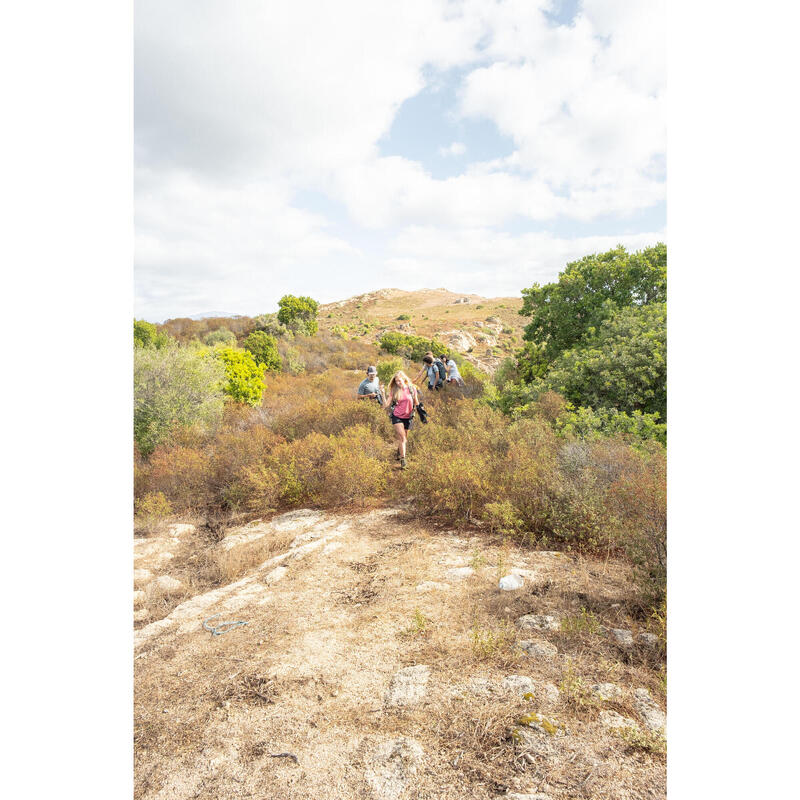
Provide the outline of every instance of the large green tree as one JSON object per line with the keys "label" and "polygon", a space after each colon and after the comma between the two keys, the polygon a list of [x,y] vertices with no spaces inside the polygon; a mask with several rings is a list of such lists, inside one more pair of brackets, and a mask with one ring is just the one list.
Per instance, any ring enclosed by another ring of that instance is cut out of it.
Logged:
{"label": "large green tree", "polygon": [[279,302],[278,321],[294,332],[311,336],[317,332],[318,326],[317,319],[318,303],[310,297],[306,296],[297,297],[292,295],[285,295]]}
{"label": "large green tree", "polygon": [[564,351],[574,346],[586,335],[590,328],[595,328],[621,308],[666,301],[666,245],[661,243],[634,253],[628,253],[622,245],[601,254],[593,254],[569,263],[556,282],[542,286],[537,284],[522,290],[523,305],[519,313],[531,317],[530,323],[526,326],[523,338],[537,346],[533,373],[540,372],[541,362],[551,363]]}
{"label": "large green tree", "polygon": [[597,329],[591,327],[580,344],[561,353],[551,365],[545,377],[534,382],[533,388],[543,391],[549,389],[559,393],[576,406],[588,406],[594,408],[613,408],[623,412],[658,413],[662,420],[666,420],[666,377],[667,373],[666,332],[666,303],[653,303],[647,305],[622,308],[609,319],[603,321]]}
{"label": "large green tree", "polygon": [[159,330],[155,324],[142,320],[134,320],[133,327],[134,347],[150,347],[159,349],[167,345],[171,338],[164,332]]}
{"label": "large green tree", "polygon": [[265,386],[264,381],[264,364],[258,364],[250,352],[232,348],[221,348],[214,351],[214,355],[224,364],[227,381],[224,383],[223,391],[237,402],[253,406],[260,404]]}

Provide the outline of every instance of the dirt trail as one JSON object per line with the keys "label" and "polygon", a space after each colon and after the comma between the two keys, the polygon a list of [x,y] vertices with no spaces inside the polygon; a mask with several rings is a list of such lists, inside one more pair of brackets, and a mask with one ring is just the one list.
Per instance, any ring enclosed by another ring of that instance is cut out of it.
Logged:
{"label": "dirt trail", "polygon": [[[662,656],[644,637],[621,646],[611,629],[641,632],[626,610],[630,599],[627,570],[620,564],[587,561],[427,528],[393,508],[356,515],[333,515],[304,510],[235,530],[210,550],[226,557],[265,545],[268,555],[242,578],[163,607],[170,613],[135,630],[135,719],[136,797],[151,800],[195,798],[373,798],[377,799],[530,797],[664,798],[664,757],[624,740],[611,725],[618,718],[645,734],[658,724],[664,697],[659,678]],[[139,597],[155,609],[160,574],[174,574],[188,550],[199,547],[186,527],[136,543]],[[221,612],[213,621],[240,620],[248,623],[217,637],[203,629],[203,620]],[[586,617],[585,608],[606,627],[596,632],[561,630]],[[521,590],[500,592],[497,576],[514,571],[524,578]],[[598,700],[593,684],[618,687],[604,691],[612,700]]]}

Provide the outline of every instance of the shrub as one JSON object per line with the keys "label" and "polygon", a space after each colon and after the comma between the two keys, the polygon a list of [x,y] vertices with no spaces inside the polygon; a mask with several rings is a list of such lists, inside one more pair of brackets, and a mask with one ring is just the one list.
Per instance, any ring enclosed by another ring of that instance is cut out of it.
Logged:
{"label": "shrub", "polygon": [[236,337],[234,333],[226,328],[220,328],[210,332],[204,337],[203,342],[208,346],[224,345],[227,346],[235,346],[236,342]]}
{"label": "shrub", "polygon": [[146,533],[151,533],[158,529],[165,519],[172,514],[172,508],[169,502],[162,492],[152,492],[146,494],[135,503],[136,528]]}
{"label": "shrub", "polygon": [[277,313],[257,315],[254,319],[255,331],[262,331],[268,335],[277,339],[284,336],[291,336],[293,335],[286,326],[279,321]]}
{"label": "shrub", "polygon": [[290,295],[284,295],[279,302],[279,310],[277,316],[278,321],[292,331],[304,335],[313,336],[318,330],[317,316],[318,310],[318,302],[307,296],[297,297]]}
{"label": "shrub", "polygon": [[164,332],[160,332],[155,324],[150,323],[144,320],[134,320],[133,331],[134,347],[151,347],[159,349],[167,345],[171,338]]}
{"label": "shrub", "polygon": [[[628,415],[615,409],[594,409],[581,407],[576,409],[570,404],[566,404],[563,411],[554,420],[556,429],[564,435],[592,439],[619,434],[624,434],[636,440],[654,440],[666,445],[666,425],[658,423],[658,414],[644,414],[638,410]],[[536,402],[535,407],[540,405]]]}
{"label": "shrub", "polygon": [[276,339],[262,330],[258,330],[249,335],[244,342],[244,348],[251,353],[258,364],[263,365],[267,371],[280,371],[282,367],[282,360],[278,352]]}
{"label": "shrub", "polygon": [[393,331],[383,334],[379,340],[380,347],[388,353],[395,355],[402,355],[413,361],[420,361],[427,351],[431,351],[438,354],[446,351],[445,346],[436,340]]}
{"label": "shrub", "polygon": [[482,516],[483,520],[489,523],[491,530],[502,533],[513,533],[521,529],[524,524],[522,518],[516,508],[507,500],[489,503],[484,506]]}
{"label": "shrub", "polygon": [[399,321],[406,321],[411,319],[410,315],[406,313],[404,313],[399,315],[396,319]]}
{"label": "shrub", "polygon": [[389,464],[384,452],[385,446],[367,426],[358,426],[348,429],[342,436],[333,437],[334,452],[324,469],[324,489],[322,493],[323,500],[334,505],[365,501],[370,498],[378,498],[386,487],[389,469]]}
{"label": "shrub", "polygon": [[387,360],[379,361],[377,364],[378,377],[381,383],[387,386],[396,372],[401,370],[405,370],[404,362],[402,358],[393,358]]}
{"label": "shrub", "polygon": [[210,480],[212,472],[210,455],[199,449],[177,446],[157,448],[150,457],[148,485],[151,491],[163,493],[176,510],[185,511],[199,510],[210,505],[214,499],[210,491]]}
{"label": "shrub", "polygon": [[216,425],[222,416],[223,406],[222,387],[225,375],[224,367],[214,359],[200,352],[176,346],[159,349],[137,347],[134,353],[134,439],[143,456],[149,455],[158,444],[165,440],[171,430],[179,426],[197,425],[206,428]]}
{"label": "shrub", "polygon": [[236,402],[242,403],[253,406],[260,404],[265,385],[263,380],[264,370],[263,365],[257,364],[251,353],[247,351],[230,348],[225,348],[215,351],[216,357],[224,364],[227,381],[223,388],[224,392]]}
{"label": "shrub", "polygon": [[284,353],[283,366],[284,370],[289,373],[295,375],[304,371],[307,366],[298,349],[294,347],[287,347]]}

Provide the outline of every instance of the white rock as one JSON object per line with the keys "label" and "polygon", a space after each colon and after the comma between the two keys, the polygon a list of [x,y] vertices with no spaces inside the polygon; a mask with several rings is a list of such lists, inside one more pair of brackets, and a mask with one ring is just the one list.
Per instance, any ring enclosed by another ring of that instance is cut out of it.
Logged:
{"label": "white rock", "polygon": [[139,590],[135,590],[133,593],[133,602],[134,608],[141,605],[145,602],[146,596],[146,592]]}
{"label": "white rock", "polygon": [[378,744],[366,755],[365,779],[373,797],[377,800],[398,800],[407,793],[409,784],[415,775],[424,755],[423,749],[415,740],[405,737],[401,737]]}
{"label": "white rock", "polygon": [[463,567],[458,567],[452,568],[447,571],[447,577],[457,580],[464,579],[474,574],[474,568],[467,566]]}
{"label": "white rock", "polygon": [[439,591],[449,590],[451,588],[449,584],[440,582],[430,581],[426,581],[416,586],[416,592]]}
{"label": "white rock", "polygon": [[168,534],[172,537],[180,537],[195,531],[195,527],[193,524],[185,523],[173,523],[168,526]]}
{"label": "white rock", "polygon": [[176,594],[182,591],[184,587],[183,583],[179,580],[168,575],[162,575],[153,580],[148,586],[148,590],[157,593],[168,595]]}
{"label": "white rock", "polygon": [[604,701],[610,701],[618,699],[622,696],[622,691],[620,687],[612,683],[600,683],[592,686],[591,691],[600,699]]}
{"label": "white rock", "polygon": [[325,545],[323,549],[323,554],[328,554],[337,550],[343,546],[343,543],[339,541],[332,541]]}
{"label": "white rock", "polygon": [[637,637],[637,642],[642,645],[650,648],[654,649],[658,646],[659,642],[659,637],[651,633],[647,632],[641,632]]}
{"label": "white rock", "polygon": [[524,583],[522,578],[515,574],[510,574],[503,577],[499,580],[499,588],[504,591],[509,591],[521,589]]}
{"label": "white rock", "polygon": [[514,692],[519,695],[523,695],[527,693],[534,693],[535,688],[533,680],[529,676],[514,675],[510,675],[503,678],[501,685],[505,690]]}
{"label": "white rock", "polygon": [[557,617],[550,615],[544,615],[528,614],[517,619],[517,623],[521,628],[545,631],[550,630],[560,630],[560,623]]}
{"label": "white rock", "polygon": [[657,706],[645,687],[634,690],[634,705],[638,714],[647,728],[652,731],[663,731],[666,725],[666,716],[662,710]]}
{"label": "white rock", "polygon": [[146,608],[140,608],[142,609],[135,610],[133,614],[134,621],[142,621],[148,618],[150,611]]}
{"label": "white rock", "polygon": [[426,665],[417,665],[404,668],[395,673],[392,678],[385,696],[385,705],[390,706],[409,706],[420,702],[425,696],[430,675],[430,667]]}
{"label": "white rock", "polygon": [[167,551],[159,553],[152,558],[152,562],[154,566],[158,569],[162,568],[170,561],[174,558],[174,553]]}
{"label": "white rock", "polygon": [[287,574],[289,568],[282,566],[278,566],[268,573],[264,578],[264,582],[268,584],[273,584],[280,580]]}
{"label": "white rock", "polygon": [[631,631],[626,629],[610,629],[610,633],[618,645],[625,647],[633,646],[634,643]]}
{"label": "white rock", "polygon": [[152,572],[147,569],[134,569],[133,573],[134,583],[134,587],[138,587],[146,583],[152,579]]}
{"label": "white rock", "polygon": [[539,658],[552,659],[558,654],[557,648],[548,642],[541,640],[524,640],[518,644],[527,655]]}
{"label": "white rock", "polygon": [[600,713],[599,719],[601,724],[606,727],[613,728],[620,728],[629,727],[636,728],[637,726],[635,722],[629,718],[623,716],[612,710],[605,710]]}

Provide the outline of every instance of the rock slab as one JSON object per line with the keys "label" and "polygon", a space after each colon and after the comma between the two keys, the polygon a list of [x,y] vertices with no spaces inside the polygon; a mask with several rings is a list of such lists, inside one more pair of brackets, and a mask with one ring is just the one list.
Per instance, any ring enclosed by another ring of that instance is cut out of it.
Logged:
{"label": "rock slab", "polygon": [[558,618],[552,615],[547,615],[527,614],[517,619],[517,625],[524,629],[528,629],[544,631],[560,629],[560,623]]}
{"label": "rock slab", "polygon": [[392,707],[405,707],[419,703],[425,696],[431,668],[427,665],[417,665],[401,669],[393,675],[385,696],[385,705]]}
{"label": "rock slab", "polygon": [[377,800],[399,800],[407,791],[423,759],[424,751],[418,742],[408,737],[401,737],[377,744],[368,754],[366,760],[365,779],[371,794]]}

